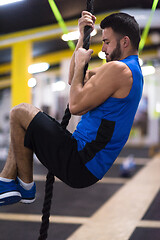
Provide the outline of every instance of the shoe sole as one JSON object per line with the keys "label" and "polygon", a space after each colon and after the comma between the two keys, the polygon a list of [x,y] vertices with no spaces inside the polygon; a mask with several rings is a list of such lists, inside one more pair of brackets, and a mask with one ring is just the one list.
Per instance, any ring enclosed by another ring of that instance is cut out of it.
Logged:
{"label": "shoe sole", "polygon": [[21,198],[20,203],[26,204],[30,204],[33,203],[36,199],[36,198],[32,199],[22,199]]}
{"label": "shoe sole", "polygon": [[20,201],[21,199],[21,194],[19,192],[15,191],[10,191],[12,192],[5,193],[0,195],[0,206],[4,205],[8,205],[16,203]]}

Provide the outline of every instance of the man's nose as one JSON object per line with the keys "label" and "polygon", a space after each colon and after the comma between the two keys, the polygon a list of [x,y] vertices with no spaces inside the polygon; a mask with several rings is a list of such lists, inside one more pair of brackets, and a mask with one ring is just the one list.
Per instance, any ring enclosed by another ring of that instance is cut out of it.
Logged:
{"label": "man's nose", "polygon": [[102,47],[102,52],[105,52],[106,50],[106,46],[105,48],[104,43]]}

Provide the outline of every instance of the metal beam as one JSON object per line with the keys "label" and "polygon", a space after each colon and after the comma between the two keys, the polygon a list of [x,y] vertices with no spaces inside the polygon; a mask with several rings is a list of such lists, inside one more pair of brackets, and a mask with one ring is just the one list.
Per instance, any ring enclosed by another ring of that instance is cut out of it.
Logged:
{"label": "metal beam", "polygon": [[[32,58],[32,63],[47,62],[51,65],[57,64],[61,62],[64,58],[71,58],[73,51],[69,50],[57,51],[59,52],[54,52],[37,57],[33,59]],[[144,50],[140,57],[145,58],[147,58],[149,56],[150,58],[159,56],[158,55],[158,50]],[[7,64],[1,64],[0,67],[0,74],[3,74],[11,72],[11,64],[9,63]],[[98,45],[91,45],[90,48],[94,50],[93,56],[97,56],[98,52],[102,50],[101,49],[102,45],[100,44],[96,44]]]}
{"label": "metal beam", "polygon": [[[9,34],[3,35],[1,36],[0,41],[0,49],[10,47],[15,43],[29,40],[33,42],[43,40],[41,41],[48,39],[60,38],[63,33],[61,29],[58,24],[54,24],[43,27],[40,27],[32,29],[21,31]],[[74,20],[65,22],[67,27],[69,31],[73,31],[73,30],[77,29],[78,19]],[[104,13],[106,14],[101,14],[97,16],[96,25],[97,29],[99,26],[99,24],[103,18],[108,14],[110,13]]]}

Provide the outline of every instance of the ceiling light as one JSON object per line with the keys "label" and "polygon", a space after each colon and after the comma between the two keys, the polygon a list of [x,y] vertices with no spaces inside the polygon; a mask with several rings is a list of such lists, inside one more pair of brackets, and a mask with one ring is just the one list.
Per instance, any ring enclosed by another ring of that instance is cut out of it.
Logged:
{"label": "ceiling light", "polygon": [[160,34],[158,32],[154,32],[150,34],[150,37],[153,44],[159,44],[160,42]]}
{"label": "ceiling light", "polygon": [[[66,41],[73,40],[71,41],[79,39],[80,34],[79,31],[72,31],[74,32],[70,32],[66,34],[63,34],[62,36],[62,40]],[[95,36],[97,33],[97,31],[98,30],[94,29],[91,34],[91,36]]]}
{"label": "ceiling light", "polygon": [[44,63],[33,64],[28,67],[28,72],[31,74],[33,74],[46,71],[47,69],[48,71],[49,65],[49,64],[44,62]]}
{"label": "ceiling light", "polygon": [[152,66],[143,66],[142,68],[141,66],[143,76],[146,76],[151,75],[155,73],[155,68]]}
{"label": "ceiling light", "polygon": [[9,4],[22,1],[24,0],[0,0],[0,6]]}
{"label": "ceiling light", "polygon": [[63,81],[59,81],[55,83],[52,83],[52,90],[53,92],[62,91],[66,88],[66,83]]}
{"label": "ceiling light", "polygon": [[98,54],[98,57],[101,59],[106,59],[106,54],[104,52],[100,51]]}
{"label": "ceiling light", "polygon": [[77,31],[73,31],[75,32],[70,32],[66,34],[64,34],[62,35],[62,39],[63,41],[76,40],[79,38],[79,32]]}
{"label": "ceiling light", "polygon": [[35,78],[30,78],[28,81],[28,87],[32,87],[31,88],[36,86],[37,82]]}

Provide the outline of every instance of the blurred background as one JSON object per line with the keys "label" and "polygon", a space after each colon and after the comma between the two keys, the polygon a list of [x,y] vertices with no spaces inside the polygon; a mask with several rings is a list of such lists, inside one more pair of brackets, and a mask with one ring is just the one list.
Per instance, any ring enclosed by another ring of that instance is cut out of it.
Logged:
{"label": "blurred background", "polygon": [[[110,13],[122,11],[133,15],[139,24],[142,37],[139,59],[144,77],[144,92],[134,122],[128,142],[111,169],[107,172],[102,181],[87,189],[72,189],[56,179],[54,186],[53,207],[51,211],[51,223],[48,240],[98,240],[160,240],[160,213],[159,209],[160,189],[160,163],[158,154],[160,147],[160,38],[160,4],[158,0],[114,0],[110,1],[100,0],[94,0],[94,11],[97,18],[90,46],[94,51],[92,58],[89,65],[90,69],[97,67],[104,63],[104,57],[101,51],[102,45],[101,31],[99,25],[102,19]],[[0,0],[0,161],[0,168],[2,169],[8,154],[9,138],[9,114],[12,107],[23,102],[31,103],[57,119],[61,121],[68,102],[69,89],[68,76],[70,62],[78,36],[77,24],[82,11],[86,9],[86,0]],[[34,178],[37,188],[36,202],[30,205],[17,204],[1,207],[0,212],[0,240],[10,240],[12,235],[16,236],[16,240],[37,239],[40,226],[41,216],[44,194],[45,179],[47,172],[35,157],[34,166]],[[80,118],[72,115],[68,128],[73,132]]]}
{"label": "blurred background", "polygon": [[[22,102],[28,102],[40,108],[60,121],[62,117],[68,101],[69,86],[67,82],[70,60],[73,53],[74,45],[77,41],[78,37],[77,32],[77,25],[81,12],[86,9],[86,0],[56,0],[52,10],[47,0],[19,0],[9,4],[8,0],[2,1],[0,1],[0,114],[0,158],[6,157],[9,140],[9,112],[12,107]],[[151,156],[158,149],[160,133],[160,52],[160,3],[157,4],[157,8],[155,12],[151,12],[153,0],[120,0],[107,1],[101,0],[95,0],[94,7],[94,12],[97,18],[94,35],[91,40],[91,48],[95,51],[90,62],[90,68],[96,67],[102,64],[104,60],[100,50],[102,45],[101,32],[99,25],[100,21],[108,14],[115,12],[122,11],[130,14],[134,16],[139,24],[142,34],[148,23],[148,30],[144,44],[139,55],[145,82],[143,95],[134,123],[127,146],[141,146],[149,149]],[[72,117],[69,126],[69,131],[74,131],[76,125],[80,117]],[[59,11],[63,19],[56,18]],[[62,26],[63,20],[66,27]],[[71,40],[70,45],[66,40]],[[66,34],[68,31],[70,35]]]}

